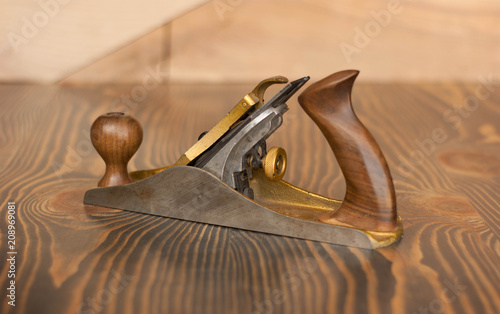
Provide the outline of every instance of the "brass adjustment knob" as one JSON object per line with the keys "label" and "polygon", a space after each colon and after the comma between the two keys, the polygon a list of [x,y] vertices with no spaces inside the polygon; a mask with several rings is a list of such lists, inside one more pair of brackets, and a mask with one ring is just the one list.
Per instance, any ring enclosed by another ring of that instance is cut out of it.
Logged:
{"label": "brass adjustment knob", "polygon": [[269,180],[274,181],[280,181],[284,176],[286,171],[287,163],[287,157],[286,152],[283,148],[279,147],[272,147],[267,153],[263,160],[263,168],[266,176]]}
{"label": "brass adjustment knob", "polygon": [[135,118],[120,112],[112,112],[100,116],[96,119],[91,128],[91,140],[93,145],[104,161],[106,165],[106,171],[103,177],[98,184],[99,187],[113,186],[127,184],[132,182],[127,170],[128,163],[139,147],[142,142],[143,136],[142,126]]}

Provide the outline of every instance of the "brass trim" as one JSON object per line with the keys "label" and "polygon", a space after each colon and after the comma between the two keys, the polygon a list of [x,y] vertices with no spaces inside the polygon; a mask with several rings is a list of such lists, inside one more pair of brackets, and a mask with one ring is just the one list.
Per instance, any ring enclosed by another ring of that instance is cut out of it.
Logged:
{"label": "brass trim", "polygon": [[295,186],[283,180],[275,181],[268,179],[263,169],[258,169],[253,171],[253,175],[250,181],[250,186],[254,192],[255,201],[265,207],[281,214],[302,220],[315,222],[358,230],[366,234],[372,244],[373,248],[378,248],[385,247],[397,242],[402,237],[403,231],[401,220],[399,216],[395,230],[388,232],[380,232],[361,229],[345,224],[326,223],[318,218],[319,215],[334,211],[340,208],[342,201],[333,199],[313,193]]}

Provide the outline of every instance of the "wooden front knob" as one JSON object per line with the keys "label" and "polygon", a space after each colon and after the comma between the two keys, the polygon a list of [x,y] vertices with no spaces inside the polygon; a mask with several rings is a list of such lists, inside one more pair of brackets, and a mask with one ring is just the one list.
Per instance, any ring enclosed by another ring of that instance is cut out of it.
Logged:
{"label": "wooden front knob", "polygon": [[130,116],[120,112],[112,112],[100,116],[96,119],[91,128],[91,140],[93,145],[104,161],[106,165],[106,171],[103,177],[98,183],[98,187],[103,187],[127,184],[132,182],[127,170],[128,163],[138,149],[142,142],[143,136],[143,132],[142,127],[138,121]]}

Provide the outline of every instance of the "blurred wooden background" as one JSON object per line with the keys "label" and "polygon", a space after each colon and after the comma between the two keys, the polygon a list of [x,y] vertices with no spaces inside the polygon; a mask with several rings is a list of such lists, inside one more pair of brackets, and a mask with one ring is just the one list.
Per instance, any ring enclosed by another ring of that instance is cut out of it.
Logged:
{"label": "blurred wooden background", "polygon": [[361,70],[360,81],[477,81],[480,77],[491,76],[499,80],[500,66],[500,1],[496,0],[417,0],[370,1],[366,0],[339,1],[323,0],[216,0],[162,1],[158,0],[109,2],[66,0],[43,0],[36,2],[25,0],[5,0],[0,6],[3,17],[0,21],[0,82],[68,83],[139,83],[152,71],[173,82],[254,82],[268,76],[280,74],[292,78],[308,75],[318,79],[340,69],[353,68]]}

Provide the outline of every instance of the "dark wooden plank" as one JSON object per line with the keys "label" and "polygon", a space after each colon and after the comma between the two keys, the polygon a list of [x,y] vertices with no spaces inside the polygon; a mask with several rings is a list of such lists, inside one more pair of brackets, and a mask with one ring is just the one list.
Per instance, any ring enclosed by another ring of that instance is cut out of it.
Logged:
{"label": "dark wooden plank", "polygon": [[[500,313],[500,252],[498,210],[500,203],[500,163],[499,86],[489,86],[493,91],[454,128],[458,120],[446,121],[443,114],[476,94],[477,84],[365,84],[354,87],[353,103],[359,117],[373,133],[385,154],[394,178],[399,209],[405,229],[404,239],[395,246],[376,251],[371,251],[255,233],[82,205],[83,192],[96,185],[104,171],[104,164],[93,150],[87,134],[94,119],[101,114],[116,110],[116,100],[133,93],[135,86],[42,87],[7,85],[0,86],[0,106],[1,216],[5,217],[8,201],[15,201],[18,207],[17,218],[16,313],[140,313],[390,313],[440,313]],[[253,86],[247,85],[181,85],[158,87],[148,92],[144,100],[128,104],[130,113],[143,123],[144,143],[129,165],[131,170],[164,166],[175,161],[196,139],[198,135],[218,121]],[[288,152],[289,169],[285,179],[304,188],[337,198],[343,198],[345,185],[327,143],[294,99],[282,127],[270,141],[270,145],[282,145]],[[6,220],[1,218],[0,269],[1,291],[7,291]],[[448,137],[441,143],[425,141],[440,127]],[[0,306],[2,314],[11,311],[3,294]]]}

